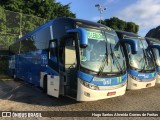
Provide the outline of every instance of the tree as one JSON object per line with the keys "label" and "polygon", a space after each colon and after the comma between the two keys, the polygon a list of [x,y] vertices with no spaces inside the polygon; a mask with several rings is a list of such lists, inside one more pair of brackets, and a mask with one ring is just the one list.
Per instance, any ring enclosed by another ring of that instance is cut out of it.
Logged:
{"label": "tree", "polygon": [[146,35],[146,37],[154,38],[159,40],[160,42],[160,26],[157,26],[157,27],[150,30],[148,32]]}
{"label": "tree", "polygon": [[[132,22],[128,22],[118,19],[120,18],[114,17],[113,18],[102,20],[101,19],[101,24],[103,24],[113,29],[117,30],[121,30],[130,32],[137,33],[139,29],[139,26]],[[100,23],[100,21],[97,22]]]}
{"label": "tree", "polygon": [[60,4],[62,3],[56,2],[54,1],[56,0],[0,0],[0,6],[1,6],[5,9],[10,10],[16,12],[21,12],[25,14],[34,15],[39,17],[44,18],[48,20],[58,17],[76,17],[76,15],[70,11],[70,4],[64,5]]}
{"label": "tree", "polygon": [[[1,34],[0,42],[0,46],[5,46],[6,50],[10,44],[14,42],[14,39],[17,39],[21,32],[22,30],[22,35],[23,35],[33,30],[37,27],[43,24],[47,21],[54,18],[59,17],[75,17],[75,14],[70,11],[70,4],[64,5],[58,2],[55,2],[55,0],[0,0],[0,36]],[[12,38],[12,42],[11,40]]]}

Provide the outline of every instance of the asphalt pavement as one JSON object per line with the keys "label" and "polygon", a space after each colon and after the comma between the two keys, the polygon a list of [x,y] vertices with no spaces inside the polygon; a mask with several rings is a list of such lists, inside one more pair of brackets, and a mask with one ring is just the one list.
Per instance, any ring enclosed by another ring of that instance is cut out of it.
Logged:
{"label": "asphalt pavement", "polygon": [[[126,91],[126,94],[122,96],[113,98],[95,101],[89,102],[78,102],[67,97],[62,96],[58,99],[47,95],[39,88],[27,83],[25,83],[21,80],[15,81],[11,79],[4,79],[6,80],[1,79],[0,82],[0,111],[107,111],[131,111],[129,112],[136,111],[160,111],[160,84],[156,84],[156,86],[150,88],[138,90],[133,90]],[[122,117],[118,117],[119,118],[124,120],[125,119],[160,119],[159,117]],[[86,118],[75,117],[70,117],[73,119],[82,119]],[[113,117],[109,117],[109,119],[117,119],[117,117]],[[90,117],[92,118],[87,118],[88,119],[95,119],[98,117]],[[99,119],[106,119],[106,117],[102,117]],[[62,117],[61,117],[57,119],[66,119]],[[52,118],[48,118],[46,119],[50,119]]]}

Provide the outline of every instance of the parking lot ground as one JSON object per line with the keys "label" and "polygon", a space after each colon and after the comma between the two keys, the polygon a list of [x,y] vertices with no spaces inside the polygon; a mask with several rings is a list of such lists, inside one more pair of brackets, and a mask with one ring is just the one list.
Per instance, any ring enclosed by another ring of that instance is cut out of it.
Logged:
{"label": "parking lot ground", "polygon": [[[20,80],[16,81],[13,80],[8,78],[2,78],[0,81],[0,111],[160,111],[160,84],[156,84],[156,86],[154,87],[149,88],[140,90],[128,91],[127,91],[125,95],[118,97],[107,99],[97,101],[87,102],[76,102],[76,101],[66,97],[61,96],[59,99],[46,95],[41,89],[34,86],[30,84],[24,82]],[[139,117],[125,117],[127,118],[118,117],[121,119],[142,119],[142,118],[143,117],[137,118]],[[143,118],[144,119],[159,119],[155,117],[151,118],[147,117]],[[77,118],[72,117],[72,119],[84,119],[75,117]],[[97,119],[92,117],[90,118],[86,118],[89,119]],[[57,119],[63,119],[65,118],[61,117]],[[116,119],[112,117],[108,119]],[[104,117],[100,119],[107,119]]]}

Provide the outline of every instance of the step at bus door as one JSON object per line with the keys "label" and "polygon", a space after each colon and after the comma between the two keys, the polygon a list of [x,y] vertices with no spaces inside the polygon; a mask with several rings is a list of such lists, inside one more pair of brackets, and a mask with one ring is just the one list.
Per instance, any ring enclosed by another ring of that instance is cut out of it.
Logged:
{"label": "step at bus door", "polygon": [[[55,71],[59,72],[59,63],[58,59],[53,58],[58,54],[58,46],[57,48],[58,44],[57,39],[52,39],[54,40],[50,40],[49,45],[49,51],[48,58],[49,56],[48,62],[49,66],[55,70]],[[47,75],[47,94],[58,98],[60,93],[60,77],[55,75]]]}
{"label": "step at bus door", "polygon": [[47,94],[53,96],[57,98],[59,97],[60,89],[60,80],[59,76],[47,75]]}

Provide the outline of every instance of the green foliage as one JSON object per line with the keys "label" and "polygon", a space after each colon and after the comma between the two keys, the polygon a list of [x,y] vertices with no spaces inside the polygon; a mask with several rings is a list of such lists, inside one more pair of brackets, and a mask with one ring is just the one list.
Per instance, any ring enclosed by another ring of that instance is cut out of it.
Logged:
{"label": "green foliage", "polygon": [[5,13],[4,8],[3,10],[0,6],[0,14],[1,12],[0,17],[0,31],[1,33],[5,33],[6,29],[5,21],[6,21]]}
{"label": "green foliage", "polygon": [[48,20],[58,17],[75,17],[75,14],[73,13],[68,9],[70,9],[69,5],[71,4],[63,5],[61,3],[57,2],[54,1],[56,0],[0,0],[0,5],[4,8],[8,10],[10,10],[16,12],[21,12],[25,14],[34,15],[38,17],[44,18]]}
{"label": "green foliage", "polygon": [[[139,26],[132,22],[128,22],[118,19],[120,18],[114,17],[113,18],[102,20],[101,20],[101,24],[103,24],[113,29],[117,30],[121,30],[130,32],[137,33],[139,29]],[[98,21],[99,22],[100,24],[100,21]]]}
{"label": "green foliage", "polygon": [[21,18],[22,22],[21,26],[22,32],[23,35],[33,30],[39,26],[45,23],[45,20],[41,18],[36,17],[32,15],[27,15],[23,14],[22,19]]}
{"label": "green foliage", "polygon": [[20,32],[20,28],[21,30],[23,35],[33,30],[37,27],[41,25],[42,24],[44,24],[45,20],[41,18],[36,17],[32,15],[27,15],[6,10],[5,10],[0,7],[0,11],[2,14],[0,16],[0,50],[3,49],[8,49],[9,46],[14,42],[15,42],[16,39],[18,39]]}
{"label": "green foliage", "polygon": [[0,49],[2,49],[7,50],[10,45],[14,42],[16,41],[14,40],[16,40],[18,36],[16,35],[2,34],[0,34]]}
{"label": "green foliage", "polygon": [[[6,48],[11,44],[19,37],[21,31],[22,31],[22,35],[24,35],[29,32],[33,30],[37,27],[43,24],[47,21],[54,18],[62,16],[65,17],[75,17],[75,13],[74,15],[69,9],[70,9],[69,5],[71,4],[63,5],[60,3],[55,2],[55,0],[0,0],[0,37],[0,46],[5,46],[4,48]],[[8,10],[3,10],[6,9]]]}
{"label": "green foliage", "polygon": [[8,72],[8,68],[7,70],[8,67],[8,63],[7,58],[3,58],[2,60],[0,57],[0,75],[6,75]]}
{"label": "green foliage", "polygon": [[160,26],[157,27],[152,29],[148,31],[148,34],[147,32],[146,37],[154,38],[160,41]]}

